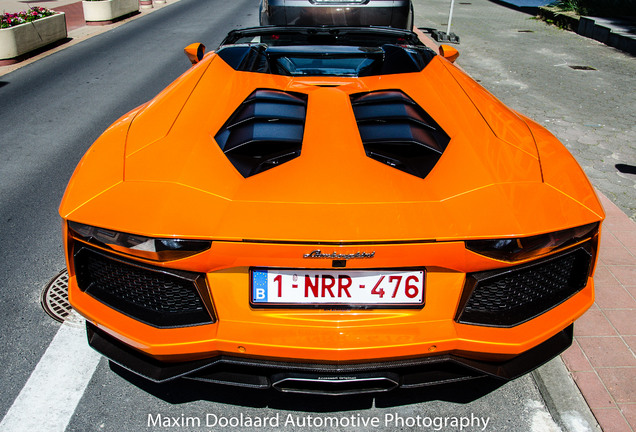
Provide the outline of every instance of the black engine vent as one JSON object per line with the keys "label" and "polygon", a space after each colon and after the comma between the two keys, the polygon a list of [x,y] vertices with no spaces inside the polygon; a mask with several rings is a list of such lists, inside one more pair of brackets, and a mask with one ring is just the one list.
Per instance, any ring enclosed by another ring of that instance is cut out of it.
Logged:
{"label": "black engine vent", "polygon": [[351,95],[351,101],[361,137],[367,156],[392,167],[424,179],[436,164],[451,139],[432,118],[414,101],[401,91],[397,90],[385,90],[367,93],[360,93]]}
{"label": "black engine vent", "polygon": [[265,89],[258,89],[251,94],[236,110],[215,136],[216,141],[229,160],[244,177],[249,177],[296,158],[300,155],[306,115],[307,95],[304,94]]}
{"label": "black engine vent", "polygon": [[588,281],[592,257],[589,251],[591,247],[589,242],[573,250],[529,264],[496,270],[467,274],[464,296],[457,321],[466,324],[500,327],[512,327],[527,321],[557,306],[584,288]]}

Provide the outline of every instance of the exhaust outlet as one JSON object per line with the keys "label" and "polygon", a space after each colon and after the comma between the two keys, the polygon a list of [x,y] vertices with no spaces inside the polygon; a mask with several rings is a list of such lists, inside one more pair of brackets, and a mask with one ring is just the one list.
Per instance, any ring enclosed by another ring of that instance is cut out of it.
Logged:
{"label": "exhaust outlet", "polygon": [[399,386],[399,375],[392,373],[366,374],[336,375],[304,374],[283,373],[271,376],[272,387],[282,392],[325,395],[342,395],[383,392],[389,391]]}

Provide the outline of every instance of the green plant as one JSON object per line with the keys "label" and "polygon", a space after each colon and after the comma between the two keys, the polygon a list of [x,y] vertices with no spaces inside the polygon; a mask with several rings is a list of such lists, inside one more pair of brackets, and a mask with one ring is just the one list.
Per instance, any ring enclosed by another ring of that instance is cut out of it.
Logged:
{"label": "green plant", "polygon": [[573,11],[581,15],[604,16],[636,16],[636,2],[633,0],[558,0],[551,4],[564,11]]}
{"label": "green plant", "polygon": [[55,12],[51,10],[41,7],[32,7],[28,10],[15,13],[3,13],[0,17],[0,29],[8,28],[11,27],[30,22],[55,14]]}
{"label": "green plant", "polygon": [[579,0],[558,0],[551,5],[557,7],[560,9],[564,11],[577,11],[579,7]]}

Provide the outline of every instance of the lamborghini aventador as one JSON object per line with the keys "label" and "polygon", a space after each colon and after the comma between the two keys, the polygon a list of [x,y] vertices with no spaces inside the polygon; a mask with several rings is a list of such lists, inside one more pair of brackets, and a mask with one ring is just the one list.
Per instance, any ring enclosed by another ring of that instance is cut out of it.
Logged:
{"label": "lamborghini aventador", "polygon": [[414,32],[385,28],[328,27],[264,27],[232,31],[217,50],[207,53],[200,43],[185,48],[193,66],[152,100],[118,119],[90,148],[73,174],[61,204],[71,305],[86,318],[89,344],[114,362],[150,380],[163,381],[184,377],[203,381],[303,393],[346,394],[439,384],[487,375],[505,379],[516,378],[556,356],[571,344],[573,322],[594,303],[593,281],[603,210],[586,176],[562,144],[542,126],[503,105],[453,63],[458,51],[445,45],[435,50]]}

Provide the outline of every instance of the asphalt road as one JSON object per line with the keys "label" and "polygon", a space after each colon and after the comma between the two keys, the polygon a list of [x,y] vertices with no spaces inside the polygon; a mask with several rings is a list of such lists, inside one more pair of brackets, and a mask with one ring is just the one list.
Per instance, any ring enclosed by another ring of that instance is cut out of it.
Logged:
{"label": "asphalt road", "polygon": [[[183,381],[168,385],[155,385],[140,380],[102,359],[85,373],[86,386],[68,386],[72,376],[48,377],[41,360],[61,326],[43,314],[38,301],[43,285],[64,266],[57,208],[65,187],[81,155],[109,124],[132,108],[151,98],[190,66],[181,48],[197,40],[214,49],[229,29],[257,24],[257,1],[182,0],[153,13],[37,61],[0,78],[0,297],[3,311],[0,315],[0,419],[12,410],[36,366],[53,395],[51,404],[31,406],[33,418],[58,416],[57,405],[71,410],[65,425],[67,431],[206,430],[425,430],[558,431],[530,375],[504,385],[484,380],[464,384],[371,397],[327,398],[287,396],[274,392],[255,392]],[[478,54],[479,45],[465,44],[478,53],[468,54],[465,67],[487,81],[498,53],[493,52],[490,64]],[[545,95],[533,85],[524,86],[523,94],[500,92],[505,97],[530,109],[545,102]],[[429,3],[441,9],[445,1],[416,1],[416,11],[425,10]],[[257,417],[269,419],[269,424],[258,427],[246,426],[248,416],[255,426]],[[452,426],[452,419],[471,418],[470,427]],[[327,427],[328,417],[337,418],[337,428]],[[428,25],[423,17],[418,11],[416,24]],[[378,426],[364,426],[361,422],[378,420]],[[242,428],[231,423],[242,417]],[[76,354],[68,347],[69,360]],[[57,361],[66,361],[62,352]],[[222,417],[230,423],[224,428]],[[461,13],[456,20],[461,25]]]}

